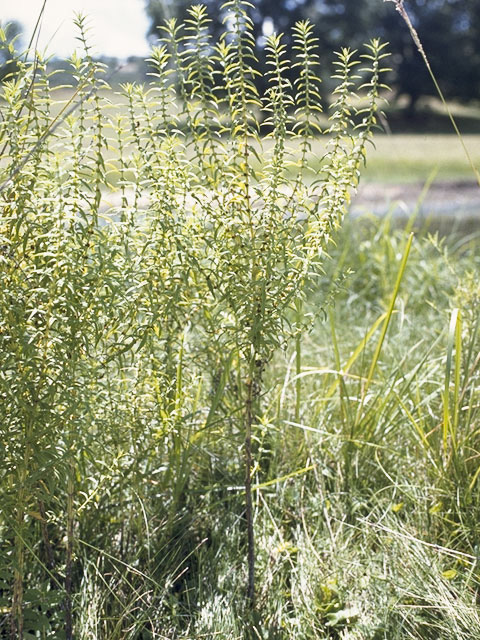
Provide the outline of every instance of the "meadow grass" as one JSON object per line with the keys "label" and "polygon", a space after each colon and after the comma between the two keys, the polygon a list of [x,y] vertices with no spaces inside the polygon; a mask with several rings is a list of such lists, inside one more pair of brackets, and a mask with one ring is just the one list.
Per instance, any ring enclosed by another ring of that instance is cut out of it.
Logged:
{"label": "meadow grass", "polygon": [[[474,639],[480,632],[477,601],[480,578],[477,562],[478,516],[479,335],[478,234],[443,238],[426,232],[415,235],[391,315],[387,316],[410,231],[392,220],[367,217],[348,220],[338,235],[323,279],[305,302],[306,315],[320,305],[325,309],[302,342],[300,369],[295,368],[295,346],[277,354],[267,379],[256,431],[253,485],[257,562],[258,612],[252,621],[244,603],[244,478],[236,463],[238,442],[231,434],[232,407],[224,403],[205,433],[200,424],[167,447],[149,416],[148,394],[131,405],[118,403],[113,414],[100,405],[110,397],[98,398],[96,425],[80,468],[83,476],[76,511],[75,592],[73,602],[76,637],[84,639],[202,638],[347,639]],[[31,584],[25,594],[26,624],[32,638],[58,637],[57,568],[50,586],[35,587],[35,571],[29,574]],[[461,314],[460,343],[452,346],[450,325],[454,308]],[[46,551],[31,547],[27,563],[38,562]],[[449,408],[447,442],[443,438],[446,391]],[[379,352],[377,347],[388,316],[389,324]],[[192,392],[177,387],[177,402]],[[335,281],[335,303],[325,307]],[[51,513],[48,526],[51,532],[59,525]],[[167,480],[167,468],[176,470]]]}
{"label": "meadow grass", "polygon": [[[232,0],[232,48],[217,49],[225,64],[225,85],[218,101],[204,9],[190,10],[196,27],[179,36],[174,22],[170,26],[170,48],[156,48],[157,82],[151,92],[127,85],[119,112],[111,117],[100,73],[85,41],[85,58],[75,60],[77,74],[92,80],[92,89],[80,87],[78,110],[52,135],[54,116],[45,65],[26,69],[24,82],[6,84],[2,135],[7,152],[3,172],[0,258],[1,426],[6,446],[1,453],[0,628],[1,637],[119,640],[226,638],[263,639],[441,639],[478,637],[479,405],[479,233],[440,235],[433,227],[414,232],[416,220],[349,216],[338,230],[379,105],[378,61],[383,48],[375,41],[367,51],[369,110],[359,110],[351,92],[355,64],[348,49],[339,54],[330,132],[325,147],[314,138],[319,110],[312,31],[306,22],[295,27],[302,76],[296,87],[296,124],[290,123],[281,42],[275,36],[268,42],[273,87],[260,104],[249,78],[253,56],[245,3]],[[408,152],[392,162],[391,137],[380,137],[373,177],[387,164],[400,181],[406,162],[420,180],[446,161],[424,143],[415,158],[413,138],[406,139]],[[257,159],[258,124],[249,104],[267,113],[274,136]],[[301,158],[293,179],[285,142],[292,124]],[[169,69],[177,63],[179,93],[185,93],[184,121],[171,114],[178,98]],[[102,200],[115,183],[121,200],[106,212]],[[227,112],[231,136],[215,136]],[[183,58],[175,58],[175,47],[196,40]],[[306,176],[317,170],[317,186]]]}
{"label": "meadow grass", "polygon": [[[448,181],[455,180],[465,180],[474,182],[475,178],[472,174],[471,168],[462,148],[455,134],[438,134],[426,133],[406,134],[396,133],[389,135],[377,135],[375,139],[375,148],[369,150],[367,165],[363,175],[365,180],[375,182],[426,182],[433,171],[437,171],[436,179]],[[473,160],[476,166],[480,166],[480,136],[476,134],[462,135],[466,145],[470,151]]]}
{"label": "meadow grass", "polygon": [[[479,577],[476,550],[478,491],[476,487],[478,365],[461,368],[461,403],[457,403],[457,434],[463,450],[453,463],[450,438],[445,450],[441,434],[443,395],[449,350],[449,324],[453,304],[463,311],[462,341],[478,354],[477,320],[478,287],[470,278],[478,269],[478,238],[450,238],[446,242],[435,236],[421,235],[415,238],[369,389],[365,391],[400,261],[409,238],[403,229],[393,228],[388,221],[364,219],[348,222],[339,236],[324,286],[328,289],[340,264],[352,272],[323,321],[317,322],[302,349],[300,416],[295,417],[296,395],[294,352],[278,357],[265,402],[259,438],[260,463],[256,471],[256,527],[259,537],[261,622],[257,624],[255,637],[276,638],[474,638],[480,629],[476,598]],[[185,586],[202,602],[182,633],[173,621],[176,637],[244,637],[238,625],[237,594],[242,584],[233,560],[238,552],[236,526],[231,524],[234,497],[233,478],[226,478],[210,491],[219,496],[212,506],[232,505],[208,532],[216,540],[219,526],[229,533],[211,549],[202,549],[197,579]],[[315,291],[306,307],[318,304]],[[455,392],[453,382],[447,389],[453,400]]]}

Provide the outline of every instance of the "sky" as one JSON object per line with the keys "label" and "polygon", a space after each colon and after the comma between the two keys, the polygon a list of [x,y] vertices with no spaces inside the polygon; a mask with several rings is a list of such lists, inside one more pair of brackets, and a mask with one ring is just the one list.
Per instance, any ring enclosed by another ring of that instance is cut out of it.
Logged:
{"label": "sky", "polygon": [[[39,49],[47,48],[48,53],[61,57],[68,57],[80,45],[75,39],[75,30],[73,19],[75,12],[82,12],[88,16],[91,28],[90,39],[95,54],[117,57],[123,59],[133,55],[145,57],[148,52],[148,45],[145,37],[149,24],[145,9],[145,0],[47,0],[42,25]],[[15,20],[23,24],[24,32],[23,44],[27,44],[33,31],[44,0],[0,0],[0,19],[2,23]]]}

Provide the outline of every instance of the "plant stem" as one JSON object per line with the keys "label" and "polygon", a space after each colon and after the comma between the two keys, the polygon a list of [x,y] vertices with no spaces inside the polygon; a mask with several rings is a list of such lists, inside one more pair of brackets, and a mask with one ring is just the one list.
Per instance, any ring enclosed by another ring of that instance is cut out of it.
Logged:
{"label": "plant stem", "polygon": [[246,388],[247,394],[246,398],[245,417],[245,461],[246,459],[245,476],[246,511],[247,531],[247,554],[248,576],[247,597],[249,605],[252,610],[255,606],[255,552],[254,541],[253,518],[252,493],[251,485],[252,467],[252,448],[251,444],[253,420],[254,386],[253,376],[251,374],[247,381]]}
{"label": "plant stem", "polygon": [[73,640],[72,608],[72,568],[73,546],[73,536],[74,514],[73,501],[74,495],[73,472],[74,474],[73,464],[70,464],[67,492],[67,543],[66,558],[65,581],[65,630],[66,640]]}
{"label": "plant stem", "polygon": [[295,406],[295,422],[298,424],[300,420],[301,392],[301,378],[300,378],[302,363],[301,334],[300,327],[302,320],[303,303],[299,300],[296,305],[297,323],[297,332],[295,338],[295,363],[296,367],[295,390],[296,399]]}
{"label": "plant stem", "polygon": [[24,521],[24,491],[22,486],[19,493],[19,503],[17,513],[17,519],[16,523],[17,529],[17,533],[15,537],[16,557],[16,565],[14,573],[13,595],[12,602],[11,629],[11,634],[12,640],[22,640],[23,636],[23,583],[24,561],[24,545],[21,533]]}
{"label": "plant stem", "polygon": [[19,488],[17,497],[18,501],[16,520],[15,549],[16,565],[14,571],[14,577],[11,618],[11,632],[12,640],[22,640],[24,623],[23,616],[23,596],[24,590],[23,586],[24,576],[25,552],[24,532],[25,516],[27,497],[27,490],[26,490],[28,471],[32,451],[30,443],[32,435],[31,424],[27,423],[27,427],[25,433],[25,450],[23,458],[23,464],[18,475],[18,484]]}
{"label": "plant stem", "polygon": [[[54,554],[50,540],[48,532],[46,511],[44,502],[40,499],[38,502],[38,507],[39,513],[41,517],[40,523],[43,542],[45,550],[46,560],[46,565],[51,572],[55,572],[55,559]],[[51,582],[52,589],[56,587],[54,579]]]}

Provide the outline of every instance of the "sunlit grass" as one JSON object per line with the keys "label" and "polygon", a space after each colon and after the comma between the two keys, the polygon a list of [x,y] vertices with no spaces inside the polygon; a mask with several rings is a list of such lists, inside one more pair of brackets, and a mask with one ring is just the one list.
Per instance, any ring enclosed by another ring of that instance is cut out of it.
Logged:
{"label": "sunlit grass", "polygon": [[[383,182],[423,182],[427,180],[433,171],[437,171],[436,180],[465,180],[474,181],[475,177],[462,148],[455,134],[393,134],[391,135],[378,135],[375,139],[375,148],[369,150],[367,166],[364,175],[365,180]],[[463,137],[476,166],[480,166],[480,134],[470,134]]]}

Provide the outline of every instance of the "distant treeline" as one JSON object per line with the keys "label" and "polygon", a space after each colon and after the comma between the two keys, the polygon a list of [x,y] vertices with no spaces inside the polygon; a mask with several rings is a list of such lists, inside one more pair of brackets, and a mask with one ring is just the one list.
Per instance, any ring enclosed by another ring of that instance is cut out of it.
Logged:
{"label": "distant treeline", "polygon": [[[314,23],[316,34],[319,38],[322,60],[333,60],[334,52],[345,46],[356,48],[373,37],[379,37],[389,43],[391,73],[388,81],[398,95],[407,98],[407,112],[413,115],[420,97],[436,94],[435,89],[408,29],[390,0],[254,0],[250,9],[261,67],[266,70],[261,51],[268,35],[273,32],[285,33],[286,56],[292,58],[291,28],[297,21],[308,19]],[[467,102],[480,100],[480,0],[405,0],[404,6],[417,30],[434,72],[446,97]],[[191,0],[146,0],[146,9],[152,23],[148,36],[153,43],[161,33],[159,29],[166,19],[188,20]],[[15,70],[12,48],[7,45],[21,32],[21,25],[13,23],[3,35],[4,46],[0,50],[0,81]],[[218,40],[227,12],[223,0],[204,0],[210,15],[213,40]],[[129,59],[128,63],[113,81],[146,80],[147,67],[137,59]],[[328,95],[330,86],[328,76],[324,73],[324,94]],[[61,82],[61,64],[54,63],[59,74],[56,82]],[[117,64],[115,60],[105,59],[107,66],[113,68]],[[264,72],[257,81],[260,86],[265,80]]]}

